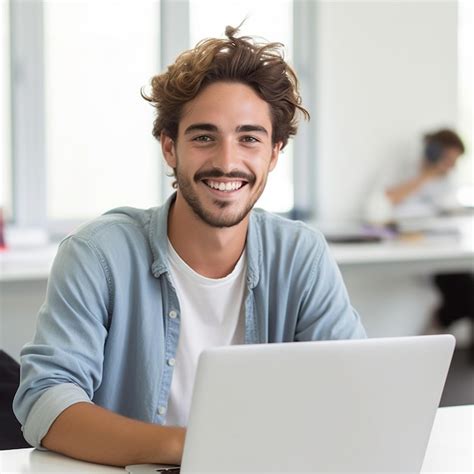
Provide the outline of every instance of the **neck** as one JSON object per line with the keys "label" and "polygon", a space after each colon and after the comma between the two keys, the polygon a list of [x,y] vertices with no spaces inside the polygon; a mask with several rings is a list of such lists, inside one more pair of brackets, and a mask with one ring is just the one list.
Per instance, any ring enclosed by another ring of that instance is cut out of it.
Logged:
{"label": "neck", "polygon": [[221,278],[231,273],[244,250],[248,226],[248,216],[235,226],[226,228],[219,228],[210,226],[194,213],[178,191],[176,199],[169,212],[168,219],[168,237],[173,247],[183,260],[195,271],[203,276],[210,278]]}

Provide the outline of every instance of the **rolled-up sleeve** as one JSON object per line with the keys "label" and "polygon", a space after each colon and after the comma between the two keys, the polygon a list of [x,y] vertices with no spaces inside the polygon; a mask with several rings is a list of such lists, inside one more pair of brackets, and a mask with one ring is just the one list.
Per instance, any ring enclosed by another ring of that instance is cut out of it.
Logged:
{"label": "rolled-up sleeve", "polygon": [[23,433],[24,437],[28,443],[37,448],[42,449],[41,445],[41,441],[48,431],[51,425],[58,416],[68,407],[79,402],[84,402],[91,403],[90,399],[84,391],[76,385],[72,384],[60,384],[52,387],[43,392],[41,396],[32,407],[23,426]]}
{"label": "rolled-up sleeve", "polygon": [[112,289],[105,260],[98,249],[90,242],[77,237],[68,237],[60,246],[50,274],[45,301],[39,312],[36,331],[33,341],[25,346],[21,353],[21,375],[20,384],[13,403],[13,408],[16,416],[22,425],[25,439],[35,447],[41,447],[41,441],[58,415],[71,405],[80,402],[90,402],[102,379],[103,356],[109,318]]}

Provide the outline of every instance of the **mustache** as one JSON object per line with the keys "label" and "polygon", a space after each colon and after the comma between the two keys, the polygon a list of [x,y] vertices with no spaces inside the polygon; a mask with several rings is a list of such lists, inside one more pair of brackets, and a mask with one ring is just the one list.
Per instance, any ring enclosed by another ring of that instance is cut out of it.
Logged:
{"label": "mustache", "polygon": [[194,179],[195,182],[200,181],[204,179],[217,178],[240,179],[247,181],[250,184],[254,184],[256,180],[255,175],[246,173],[241,171],[232,171],[228,173],[224,173],[224,172],[218,169],[213,169],[208,171],[202,171],[195,174]]}

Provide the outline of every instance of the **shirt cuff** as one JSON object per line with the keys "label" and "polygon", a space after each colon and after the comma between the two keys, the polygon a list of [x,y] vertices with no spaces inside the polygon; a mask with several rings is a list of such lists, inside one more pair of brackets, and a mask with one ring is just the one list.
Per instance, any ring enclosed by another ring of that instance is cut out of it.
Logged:
{"label": "shirt cuff", "polygon": [[55,420],[65,409],[74,404],[81,402],[85,402],[92,403],[85,391],[76,385],[71,383],[56,385],[46,390],[36,402],[30,411],[23,427],[23,433],[24,437],[28,443],[38,449],[46,449],[41,446],[41,442]]}

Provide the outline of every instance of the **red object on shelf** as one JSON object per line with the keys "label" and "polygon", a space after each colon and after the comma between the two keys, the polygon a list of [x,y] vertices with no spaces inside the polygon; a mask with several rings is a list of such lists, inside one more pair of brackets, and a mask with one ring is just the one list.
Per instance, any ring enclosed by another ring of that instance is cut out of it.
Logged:
{"label": "red object on shelf", "polygon": [[6,245],[4,233],[4,225],[3,210],[4,209],[0,208],[0,251],[6,249]]}

